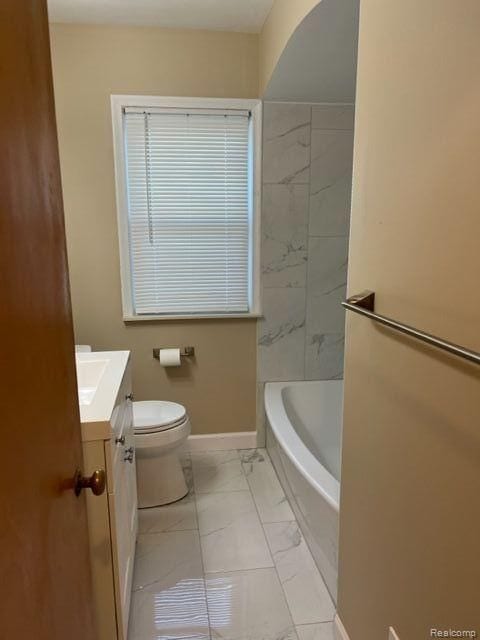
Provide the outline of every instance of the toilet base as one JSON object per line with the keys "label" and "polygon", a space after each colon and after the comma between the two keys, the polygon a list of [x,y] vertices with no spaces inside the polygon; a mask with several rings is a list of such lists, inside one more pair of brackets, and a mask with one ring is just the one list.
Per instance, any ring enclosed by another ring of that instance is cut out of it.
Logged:
{"label": "toilet base", "polygon": [[180,459],[178,450],[171,450],[159,455],[158,448],[154,453],[146,449],[137,449],[137,458],[136,462],[137,476],[138,508],[146,508],[165,505],[179,500],[189,493]]}

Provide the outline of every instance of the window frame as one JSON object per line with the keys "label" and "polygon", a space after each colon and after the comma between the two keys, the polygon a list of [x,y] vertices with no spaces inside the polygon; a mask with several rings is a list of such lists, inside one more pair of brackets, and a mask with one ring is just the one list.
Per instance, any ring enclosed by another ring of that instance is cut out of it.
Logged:
{"label": "window frame", "polygon": [[[222,319],[255,318],[261,316],[260,286],[260,238],[262,167],[262,101],[257,99],[196,98],[186,97],[167,97],[143,95],[111,95],[111,107],[116,198],[123,322],[130,322],[168,320]],[[131,264],[128,221],[128,197],[123,111],[127,107],[151,108],[212,109],[226,110],[231,109],[249,110],[251,114],[252,176],[251,195],[252,208],[251,215],[251,239],[249,255],[250,268],[251,308],[245,313],[233,313],[215,314],[203,313],[181,314],[136,314],[134,309],[131,276]]]}

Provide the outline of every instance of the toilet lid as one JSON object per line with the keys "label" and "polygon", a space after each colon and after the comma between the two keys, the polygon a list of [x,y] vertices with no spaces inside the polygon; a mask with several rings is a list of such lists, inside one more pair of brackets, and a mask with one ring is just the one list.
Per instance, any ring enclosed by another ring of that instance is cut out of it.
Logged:
{"label": "toilet lid", "polygon": [[175,427],[185,421],[186,417],[186,409],[181,405],[173,402],[163,401],[141,401],[139,402],[133,402],[133,424],[135,433],[152,433],[161,431]]}

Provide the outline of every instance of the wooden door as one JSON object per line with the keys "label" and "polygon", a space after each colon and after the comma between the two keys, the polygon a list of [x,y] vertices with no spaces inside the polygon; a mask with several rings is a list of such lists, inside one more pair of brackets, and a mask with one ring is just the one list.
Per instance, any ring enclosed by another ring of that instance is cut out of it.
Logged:
{"label": "wooden door", "polygon": [[46,0],[3,0],[0,4],[0,332],[0,452],[0,638],[7,640],[88,640],[94,637],[91,609],[91,594],[85,499],[83,495],[77,498],[68,483],[82,462],[72,326],[59,163],[56,133]]}

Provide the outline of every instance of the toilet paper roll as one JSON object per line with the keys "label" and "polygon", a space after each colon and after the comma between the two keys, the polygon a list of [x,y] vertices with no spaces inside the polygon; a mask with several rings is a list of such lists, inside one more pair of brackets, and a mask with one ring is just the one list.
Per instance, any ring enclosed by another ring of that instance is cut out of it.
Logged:
{"label": "toilet paper roll", "polygon": [[172,348],[168,349],[160,349],[159,359],[161,366],[165,367],[169,367],[178,366],[181,364],[180,349],[178,348]]}

